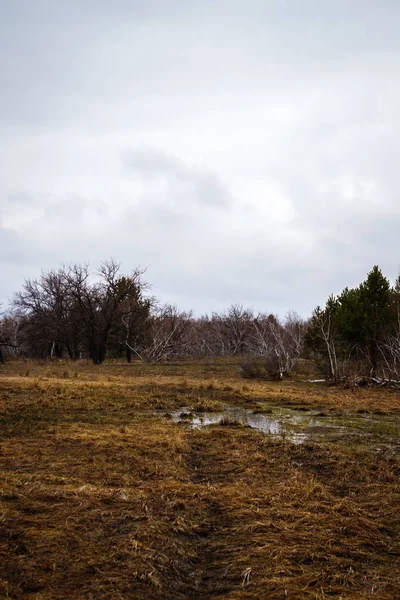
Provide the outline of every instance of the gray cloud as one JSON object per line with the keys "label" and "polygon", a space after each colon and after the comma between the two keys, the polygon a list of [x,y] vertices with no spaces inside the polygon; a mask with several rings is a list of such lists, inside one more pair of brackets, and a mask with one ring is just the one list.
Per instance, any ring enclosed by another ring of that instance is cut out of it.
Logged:
{"label": "gray cloud", "polygon": [[237,302],[282,313],[293,307],[306,315],[330,293],[360,282],[376,262],[392,280],[398,272],[397,240],[400,217],[397,158],[400,150],[400,84],[397,77],[400,65],[400,4],[394,1],[359,0],[331,2],[290,0],[286,2],[222,0],[199,2],[178,0],[69,2],[15,0],[0,6],[1,72],[0,119],[0,237],[1,299],[7,299],[24,278],[65,262],[90,260],[94,265],[113,254],[129,269],[137,264],[146,266],[156,294],[202,313]]}
{"label": "gray cloud", "polygon": [[183,204],[194,202],[200,205],[208,205],[227,209],[233,202],[228,191],[216,174],[209,170],[187,165],[184,161],[165,153],[152,149],[131,150],[125,157],[125,163],[132,172],[144,179],[145,185],[159,184],[165,188],[165,192],[180,197]]}

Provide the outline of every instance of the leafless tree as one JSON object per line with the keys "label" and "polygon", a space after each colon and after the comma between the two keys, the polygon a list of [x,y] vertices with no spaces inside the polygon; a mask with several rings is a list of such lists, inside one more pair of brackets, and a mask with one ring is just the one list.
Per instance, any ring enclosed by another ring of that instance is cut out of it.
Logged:
{"label": "leafless tree", "polygon": [[333,297],[328,300],[326,308],[322,311],[318,306],[314,312],[308,330],[308,334],[312,347],[317,348],[319,345],[323,347],[328,358],[329,370],[329,378],[333,380],[337,380],[339,375],[338,361],[337,356],[337,330],[335,320],[335,301]]}
{"label": "leafless tree", "polygon": [[223,337],[221,333],[219,320],[206,315],[197,319],[193,319],[191,329],[191,337],[190,354],[198,356],[219,356],[224,355],[224,351],[225,349]]}
{"label": "leafless tree", "polygon": [[191,346],[190,331],[192,324],[192,313],[181,311],[174,305],[169,304],[155,310],[149,322],[149,331],[146,346],[139,351],[135,349],[135,353],[143,360],[154,361],[158,362],[172,357],[189,355],[191,352]]}
{"label": "leafless tree", "polygon": [[290,312],[283,323],[274,315],[259,314],[252,322],[252,330],[251,341],[249,345],[249,354],[262,357],[268,360],[271,370],[275,370],[278,377],[281,378],[286,374],[290,373],[303,348],[304,332],[304,321],[296,314]]}
{"label": "leafless tree", "polygon": [[392,379],[394,376],[396,379],[400,378],[400,279],[398,279],[396,283],[396,294],[394,300],[394,322],[390,332],[386,334],[384,341],[380,344],[379,348],[384,367],[384,371],[389,375],[386,378]]}
{"label": "leafless tree", "polygon": [[0,313],[0,363],[4,362],[5,357],[16,357],[22,352],[22,339],[20,325],[20,320],[10,312],[6,313]]}
{"label": "leafless tree", "polygon": [[212,318],[212,328],[214,333],[214,337],[218,340],[222,355],[226,355],[233,356],[246,354],[247,346],[250,336],[254,316],[252,309],[246,309],[240,304],[232,304],[227,311],[220,313],[213,313]]}
{"label": "leafless tree", "polygon": [[43,273],[39,279],[26,280],[21,291],[15,294],[13,304],[15,312],[19,319],[28,344],[34,354],[41,356],[49,356],[53,358],[60,358],[66,349],[72,359],[76,357],[80,328],[77,319],[76,304],[70,292],[68,281],[68,270],[62,268],[58,270]]}
{"label": "leafless tree", "polygon": [[121,339],[120,331],[125,329],[125,345],[128,350],[130,345],[129,341],[133,333],[133,324],[139,311],[142,319],[149,315],[151,302],[143,296],[149,285],[142,280],[144,271],[138,268],[129,275],[122,275],[120,271],[120,265],[112,259],[101,264],[98,274],[98,278],[94,283],[90,283],[88,266],[74,265],[68,271],[67,279],[71,293],[76,303],[83,328],[83,334],[88,354],[95,364],[102,363],[105,358],[110,340]]}
{"label": "leafless tree", "polygon": [[103,362],[111,344],[120,346],[123,334],[128,344],[138,320],[138,313],[143,321],[149,316],[150,300],[144,296],[149,286],[141,279],[144,271],[137,268],[130,275],[123,275],[120,270],[120,265],[113,260],[102,263],[95,277],[90,276],[89,265],[74,265],[45,273],[38,279],[25,281],[22,290],[14,297],[14,307],[21,320],[30,345],[36,354],[43,356],[61,357],[66,350],[70,358],[75,359],[83,353],[91,358],[95,364]]}

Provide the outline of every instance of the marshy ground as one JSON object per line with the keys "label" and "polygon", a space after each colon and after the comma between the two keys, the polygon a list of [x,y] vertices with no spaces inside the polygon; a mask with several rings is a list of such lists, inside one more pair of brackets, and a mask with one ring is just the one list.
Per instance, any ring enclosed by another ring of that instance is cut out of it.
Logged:
{"label": "marshy ground", "polygon": [[[0,368],[0,598],[75,599],[258,599],[400,599],[400,392],[387,390],[331,388],[294,379],[277,383],[243,381],[236,361],[203,361],[158,365],[111,363],[96,367],[86,364],[10,362]],[[246,415],[258,415],[279,425],[269,433],[247,426]],[[203,428],[213,413],[215,424]]]}

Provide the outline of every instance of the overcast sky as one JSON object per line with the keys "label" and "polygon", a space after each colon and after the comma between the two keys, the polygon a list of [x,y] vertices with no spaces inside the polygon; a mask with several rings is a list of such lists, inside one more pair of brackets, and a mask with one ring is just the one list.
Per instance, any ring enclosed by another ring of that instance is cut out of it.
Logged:
{"label": "overcast sky", "polygon": [[199,314],[224,308],[233,302],[283,315],[291,308],[306,316],[330,294],[360,283],[375,263],[393,281],[400,268],[400,4],[398,0],[183,0],[12,0],[0,2],[0,300],[6,301],[25,279],[66,263],[90,261],[94,271],[101,260],[114,256],[127,272],[137,265],[148,268],[146,276],[156,296]]}

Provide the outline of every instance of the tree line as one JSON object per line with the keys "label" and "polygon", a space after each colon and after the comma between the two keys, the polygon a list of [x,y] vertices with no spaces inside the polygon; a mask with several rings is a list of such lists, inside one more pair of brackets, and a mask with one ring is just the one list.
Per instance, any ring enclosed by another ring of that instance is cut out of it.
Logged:
{"label": "tree line", "polygon": [[337,380],[346,376],[349,371],[364,371],[366,367],[370,376],[374,379],[379,373],[385,378],[389,379],[400,376],[400,278],[391,286],[389,281],[382,273],[378,266],[374,266],[364,282],[352,290],[346,287],[339,296],[329,296],[324,308],[316,307],[307,327],[306,345],[314,351],[316,355],[324,360],[327,377],[332,380]]}
{"label": "tree line", "polygon": [[400,279],[392,287],[378,267],[374,267],[360,286],[354,289],[346,289],[338,296],[329,296],[324,308],[317,307],[307,321],[292,311],[283,319],[268,313],[257,313],[238,304],[231,305],[227,310],[196,318],[192,312],[181,311],[174,305],[162,305],[150,292],[150,286],[144,279],[145,271],[138,268],[126,275],[114,259],[101,264],[96,274],[92,274],[88,265],[73,265],[42,273],[38,279],[27,279],[0,320],[0,360],[14,356],[44,359],[89,359],[98,365],[108,358],[126,357],[126,361],[158,361],[181,357],[208,356],[241,356],[248,375],[271,375],[280,379],[290,373],[299,357],[312,357],[330,380],[339,380],[356,369],[375,378],[378,372],[388,378],[398,377],[400,365]]}

